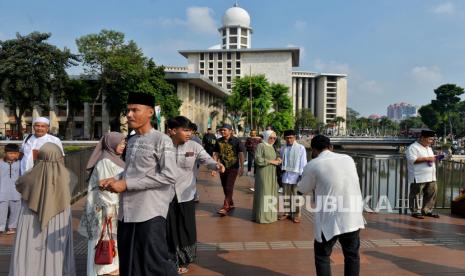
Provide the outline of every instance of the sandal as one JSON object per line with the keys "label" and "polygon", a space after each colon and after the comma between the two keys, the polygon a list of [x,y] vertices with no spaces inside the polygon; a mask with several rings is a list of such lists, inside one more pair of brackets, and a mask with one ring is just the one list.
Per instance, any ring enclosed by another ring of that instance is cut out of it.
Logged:
{"label": "sandal", "polygon": [[179,267],[177,271],[178,271],[178,274],[184,274],[188,272],[190,270],[186,267]]}
{"label": "sandal", "polygon": [[222,216],[226,216],[228,212],[225,208],[221,208],[221,209],[217,211],[218,214]]}
{"label": "sandal", "polygon": [[424,219],[423,215],[422,215],[418,213],[414,213],[413,212],[412,217],[419,219]]}
{"label": "sandal", "polygon": [[300,221],[301,223],[300,218],[294,218],[293,221],[295,223],[300,223]]}
{"label": "sandal", "polygon": [[15,230],[11,230],[11,229],[7,231],[4,233],[7,235],[15,234],[17,232]]}
{"label": "sandal", "polygon": [[434,218],[438,218],[441,217],[437,214],[429,213],[424,213],[423,216],[425,216]]}
{"label": "sandal", "polygon": [[290,216],[288,215],[283,215],[279,217],[278,220],[284,220],[288,218]]}

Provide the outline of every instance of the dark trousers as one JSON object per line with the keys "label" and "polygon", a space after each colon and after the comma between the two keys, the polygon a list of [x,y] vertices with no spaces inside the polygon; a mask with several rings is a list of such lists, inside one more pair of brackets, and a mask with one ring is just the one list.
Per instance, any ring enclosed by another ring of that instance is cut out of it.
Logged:
{"label": "dark trousers", "polygon": [[359,230],[356,231],[342,234],[334,237],[328,241],[327,241],[322,233],[322,243],[320,243],[315,240],[314,245],[315,263],[317,274],[319,276],[331,276],[330,259],[332,248],[338,239],[341,245],[344,257],[344,276],[359,276],[360,266],[359,246],[360,248]]}
{"label": "dark trousers", "polygon": [[127,223],[122,221],[118,221],[118,230],[117,234],[120,269],[120,276],[151,275],[165,275],[173,276],[178,275],[174,263],[169,261],[169,257],[166,234],[166,221],[162,216],[158,216],[147,221],[138,223]]}
{"label": "dark trousers", "polygon": [[248,151],[247,154],[248,160],[247,164],[248,170],[248,172],[251,172],[252,166],[253,164],[254,166],[254,173],[256,172],[256,168],[254,160],[255,158],[255,152],[251,151]]}
{"label": "dark trousers", "polygon": [[233,199],[232,200],[233,194],[235,181],[237,177],[238,173],[238,169],[234,169],[232,168],[230,169],[226,169],[224,173],[220,173],[221,185],[222,183],[223,191],[225,196],[224,203],[224,208],[229,208],[230,206],[234,206]]}

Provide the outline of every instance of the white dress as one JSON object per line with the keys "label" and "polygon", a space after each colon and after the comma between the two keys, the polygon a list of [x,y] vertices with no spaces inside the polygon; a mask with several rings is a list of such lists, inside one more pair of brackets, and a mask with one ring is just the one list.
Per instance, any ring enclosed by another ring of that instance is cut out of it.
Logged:
{"label": "white dress", "polygon": [[80,234],[88,238],[87,271],[88,276],[107,274],[111,273],[119,269],[119,260],[118,255],[113,259],[113,263],[108,265],[97,265],[94,263],[95,247],[100,237],[103,224],[104,218],[110,216],[112,217],[112,237],[116,242],[117,236],[117,215],[119,200],[119,194],[103,191],[98,188],[99,180],[117,176],[124,170],[108,159],[103,159],[98,162],[95,167],[89,180],[88,192],[85,211],[81,219],[78,231]]}

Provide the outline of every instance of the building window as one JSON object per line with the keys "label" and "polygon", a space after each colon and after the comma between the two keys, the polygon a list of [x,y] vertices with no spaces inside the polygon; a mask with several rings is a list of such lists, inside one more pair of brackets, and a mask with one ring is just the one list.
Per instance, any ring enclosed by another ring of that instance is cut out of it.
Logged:
{"label": "building window", "polygon": [[227,62],[227,68],[231,68],[232,66],[231,62]]}
{"label": "building window", "polygon": [[230,49],[237,49],[237,45],[230,45]]}
{"label": "building window", "polygon": [[213,80],[213,76],[209,76],[209,78],[212,82]]}
{"label": "building window", "polygon": [[231,82],[231,76],[227,76],[227,82]]}
{"label": "building window", "polygon": [[338,81],[337,80],[337,77],[335,76],[327,76],[327,81],[334,82]]}
{"label": "building window", "polygon": [[213,62],[209,62],[209,67],[210,69],[214,68],[214,66]]}
{"label": "building window", "polygon": [[230,31],[230,35],[237,35],[237,28],[231,28]]}
{"label": "building window", "polygon": [[227,89],[231,89],[231,84],[229,82],[227,85]]}
{"label": "building window", "polygon": [[204,63],[202,62],[200,62],[200,68],[203,69],[204,67]]}
{"label": "building window", "polygon": [[230,37],[229,42],[232,43],[236,44],[237,42],[237,37]]}
{"label": "building window", "polygon": [[241,65],[240,61],[237,61],[236,64],[236,68],[240,68],[241,66]]}
{"label": "building window", "polygon": [[240,75],[241,73],[240,69],[237,69],[236,71],[236,75]]}
{"label": "building window", "polygon": [[222,60],[223,56],[222,58],[222,53],[218,53],[218,60]]}
{"label": "building window", "polygon": [[241,39],[241,44],[246,45],[247,45],[247,38],[243,37]]}
{"label": "building window", "polygon": [[213,60],[213,58],[214,60],[213,53],[209,53],[209,60]]}
{"label": "building window", "polygon": [[247,29],[242,28],[241,31],[241,35],[246,36],[247,36]]}
{"label": "building window", "polygon": [[218,62],[218,68],[222,68],[223,67],[223,63],[222,62]]}
{"label": "building window", "polygon": [[231,75],[232,71],[231,70],[227,70],[227,75]]}
{"label": "building window", "polygon": [[236,52],[236,60],[240,60],[241,58],[241,53],[240,52]]}
{"label": "building window", "polygon": [[222,70],[218,70],[218,75],[222,75],[223,73],[222,74],[223,71]]}
{"label": "building window", "polygon": [[229,52],[227,52],[227,60],[231,60],[231,53]]}
{"label": "building window", "polygon": [[213,74],[214,71],[213,70],[209,70],[209,75],[213,75],[214,73]]}
{"label": "building window", "polygon": [[226,30],[227,29],[223,29],[222,31],[222,35],[225,36],[227,35]]}
{"label": "building window", "polygon": [[219,83],[220,82],[221,83],[222,82],[222,78],[223,77],[219,76],[217,78]]}
{"label": "building window", "polygon": [[200,60],[204,60],[204,53],[200,53]]}
{"label": "building window", "polygon": [[200,70],[200,74],[204,75],[204,70]]}

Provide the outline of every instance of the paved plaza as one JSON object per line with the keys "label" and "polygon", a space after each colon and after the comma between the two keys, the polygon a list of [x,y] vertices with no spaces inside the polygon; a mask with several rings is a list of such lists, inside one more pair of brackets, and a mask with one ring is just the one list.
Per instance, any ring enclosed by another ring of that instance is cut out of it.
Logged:
{"label": "paved plaza", "polygon": [[[260,225],[251,221],[252,193],[247,189],[253,185],[253,178],[248,176],[240,177],[237,183],[234,196],[236,208],[230,216],[221,218],[216,215],[216,210],[222,205],[223,195],[218,176],[212,178],[207,171],[201,171],[198,186],[200,193],[200,202],[197,206],[198,256],[196,264],[192,265],[188,274],[193,276],[224,275],[315,275],[313,256],[313,238],[312,215],[307,212],[303,213],[302,223],[296,225],[291,221],[281,221],[268,225]],[[465,275],[465,218],[452,217],[445,213],[438,219],[416,220],[407,215],[389,214],[364,214],[368,224],[366,229],[361,232],[361,275]],[[0,275],[8,275],[8,267],[14,236],[0,236]],[[85,275],[87,243],[76,231],[74,237],[75,254],[77,265],[78,275]],[[340,249],[337,245],[332,254],[333,275],[343,275],[343,257]],[[73,227],[77,228],[85,200],[82,199],[73,205]]]}

